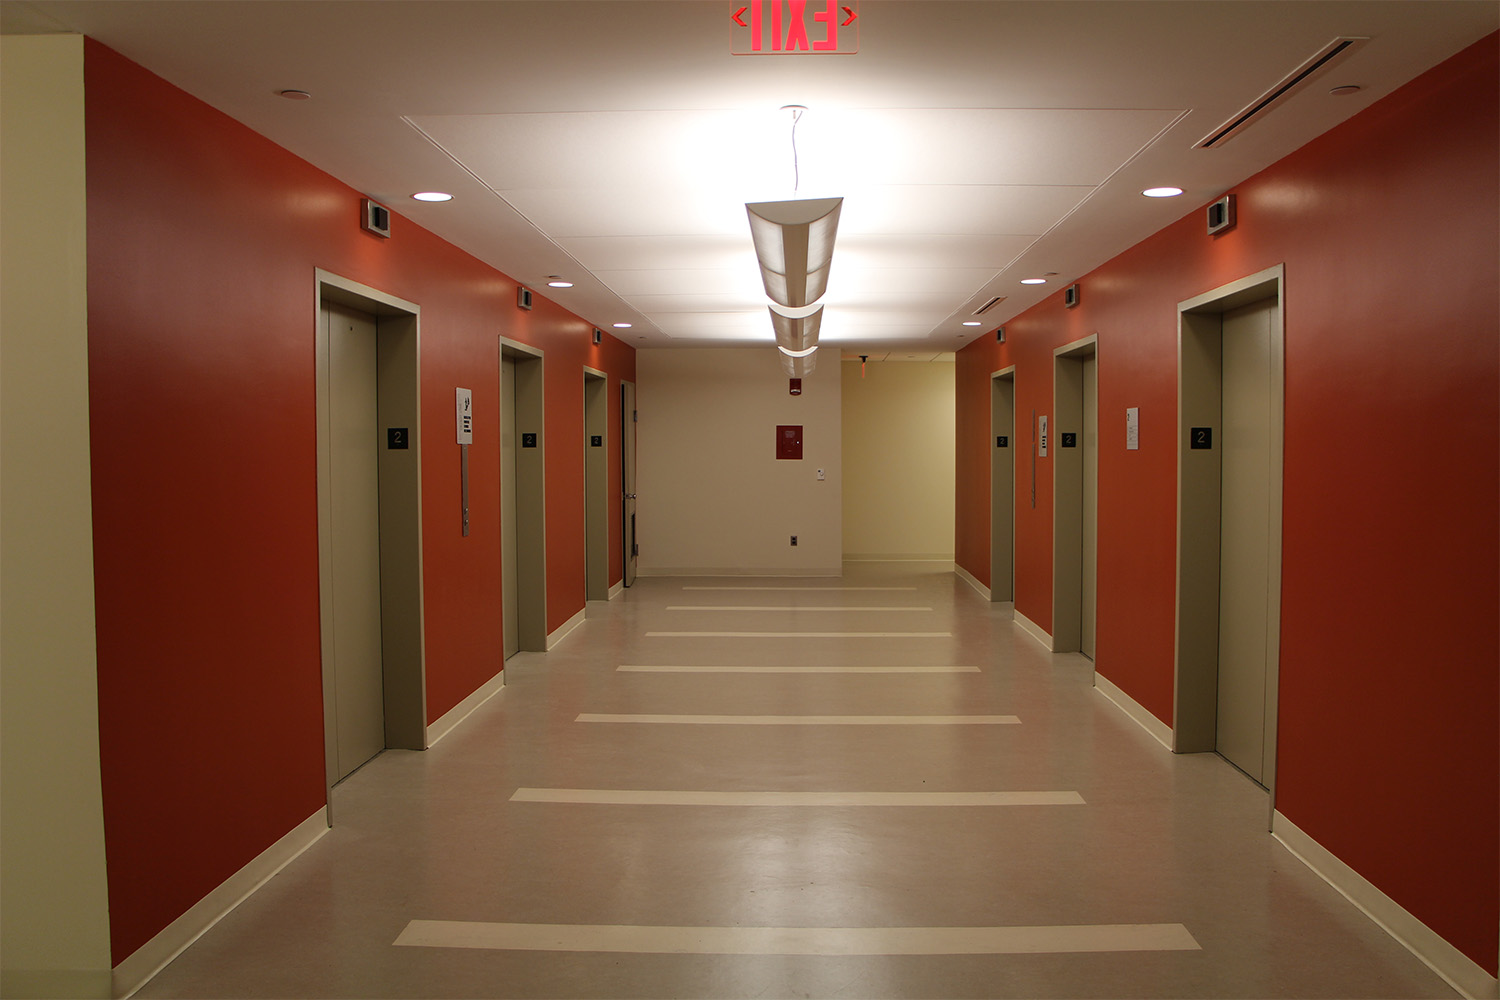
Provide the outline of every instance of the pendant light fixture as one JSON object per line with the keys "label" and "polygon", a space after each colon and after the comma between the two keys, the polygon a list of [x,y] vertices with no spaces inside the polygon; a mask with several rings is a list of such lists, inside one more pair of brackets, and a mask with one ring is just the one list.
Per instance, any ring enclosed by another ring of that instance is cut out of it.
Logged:
{"label": "pendant light fixture", "polygon": [[820,305],[795,309],[769,305],[768,309],[778,348],[788,354],[805,354],[816,347],[824,306]]}
{"label": "pendant light fixture", "polygon": [[766,294],[773,301],[786,307],[803,307],[815,303],[826,291],[842,198],[827,198],[776,202],[751,203],[746,205],[753,240]]}
{"label": "pendant light fixture", "polygon": [[816,347],[812,352],[805,356],[792,356],[785,353],[779,352],[783,370],[788,377],[798,379],[804,378],[812,372],[816,365]]}
{"label": "pendant light fixture", "polygon": [[[814,369],[823,309],[818,302],[827,290],[832,255],[843,198],[833,198],[747,203],[746,210],[764,289],[771,302],[769,311],[781,364],[789,377],[798,381]],[[796,148],[796,125],[807,109],[799,105],[789,105],[782,109],[791,112],[794,190],[801,185]]]}

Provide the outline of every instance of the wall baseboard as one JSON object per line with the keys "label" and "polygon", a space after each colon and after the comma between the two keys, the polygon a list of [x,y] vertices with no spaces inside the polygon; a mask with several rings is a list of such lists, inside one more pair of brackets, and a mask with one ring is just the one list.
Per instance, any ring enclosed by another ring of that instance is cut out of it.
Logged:
{"label": "wall baseboard", "polygon": [[83,1000],[87,998],[109,998],[113,996],[112,973],[104,969],[78,970],[27,970],[7,969],[0,972],[0,997],[39,1000],[54,998],[61,1000]]}
{"label": "wall baseboard", "polygon": [[503,690],[505,680],[503,667],[500,671],[438,719],[427,727],[427,747],[430,748],[447,735],[483,704]]}
{"label": "wall baseboard", "polygon": [[1286,818],[1280,811],[1273,814],[1272,835],[1293,855],[1337,890],[1468,1000],[1496,1000],[1498,980],[1447,941]]}
{"label": "wall baseboard", "polygon": [[980,583],[978,579],[960,565],[954,563],[954,572],[958,577],[966,582],[981,595],[984,599],[989,600],[991,596],[990,588]]}
{"label": "wall baseboard", "polygon": [[1169,750],[1173,748],[1172,729],[1116,685],[1095,671],[1095,689]]}
{"label": "wall baseboard", "polygon": [[1053,650],[1052,635],[1018,611],[1013,611],[1013,620],[1016,625],[1040,643],[1049,651]]}
{"label": "wall baseboard", "polygon": [[608,597],[611,600],[623,593],[625,588],[622,580],[618,581],[609,588]]}
{"label": "wall baseboard", "polygon": [[915,562],[939,562],[952,564],[954,560],[953,553],[846,553],[843,558],[843,562],[896,562],[900,563]]}
{"label": "wall baseboard", "polygon": [[131,996],[224,917],[328,832],[327,811],[321,808],[293,829],[209,893],[149,941],[114,968],[112,975],[114,997],[122,998]]}
{"label": "wall baseboard", "polygon": [[584,622],[586,618],[586,607],[576,613],[562,625],[547,636],[546,643],[546,650],[550,651],[572,631]]}

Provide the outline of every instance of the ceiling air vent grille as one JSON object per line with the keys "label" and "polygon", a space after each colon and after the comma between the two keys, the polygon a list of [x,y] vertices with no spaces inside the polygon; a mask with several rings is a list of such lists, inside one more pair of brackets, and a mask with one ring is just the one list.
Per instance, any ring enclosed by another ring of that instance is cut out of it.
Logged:
{"label": "ceiling air vent grille", "polygon": [[974,311],[972,315],[978,316],[982,314],[1005,300],[1006,296],[998,296],[991,299],[983,305]]}
{"label": "ceiling air vent grille", "polygon": [[1230,139],[1251,125],[1272,108],[1286,99],[1315,76],[1345,59],[1370,39],[1366,37],[1347,36],[1336,38],[1254,101],[1197,143],[1193,148],[1211,148]]}

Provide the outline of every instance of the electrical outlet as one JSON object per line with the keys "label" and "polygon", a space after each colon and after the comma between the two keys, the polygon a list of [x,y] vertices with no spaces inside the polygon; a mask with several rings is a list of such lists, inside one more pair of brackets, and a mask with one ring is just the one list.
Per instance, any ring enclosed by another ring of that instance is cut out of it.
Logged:
{"label": "electrical outlet", "polygon": [[794,535],[790,535],[790,545],[794,547],[798,545],[798,536]]}

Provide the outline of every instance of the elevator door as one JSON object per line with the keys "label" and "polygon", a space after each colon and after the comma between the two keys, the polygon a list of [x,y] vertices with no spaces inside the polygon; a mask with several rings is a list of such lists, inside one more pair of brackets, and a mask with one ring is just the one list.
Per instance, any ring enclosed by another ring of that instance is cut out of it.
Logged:
{"label": "elevator door", "polygon": [[1082,358],[1082,421],[1080,427],[1080,445],[1082,449],[1082,504],[1080,588],[1080,651],[1091,659],[1095,657],[1097,572],[1097,492],[1098,470],[1097,369],[1097,355],[1090,355]]}
{"label": "elevator door", "polygon": [[610,583],[608,457],[608,381],[605,375],[584,371],[584,407],[585,429],[584,455],[585,485],[585,597],[588,601],[609,600]]}
{"label": "elevator door", "polygon": [[500,431],[502,488],[501,508],[502,530],[501,534],[503,607],[503,656],[507,659],[519,651],[518,536],[517,530],[516,415],[515,409],[516,393],[515,363],[509,356],[501,356],[501,427]]}
{"label": "elevator door", "polygon": [[1012,602],[1014,598],[1014,582],[1015,456],[1017,447],[1015,429],[1014,374],[1007,374],[992,378],[991,404],[992,408],[991,432],[995,442],[991,463],[991,558],[990,589],[992,602]]}
{"label": "elevator door", "polygon": [[376,323],[374,317],[338,303],[326,304],[329,339],[329,412],[333,653],[333,690],[336,757],[334,780],[342,779],[385,747],[380,594],[380,544],[377,464],[379,437],[376,406]]}
{"label": "elevator door", "polygon": [[1223,314],[1222,329],[1220,602],[1217,751],[1257,782],[1264,782],[1269,745],[1266,739],[1270,565],[1271,459],[1271,323],[1275,300],[1266,300]]}
{"label": "elevator door", "polygon": [[635,385],[625,381],[622,385],[622,463],[623,563],[623,586],[628,587],[635,583],[639,550],[636,536],[636,414]]}

